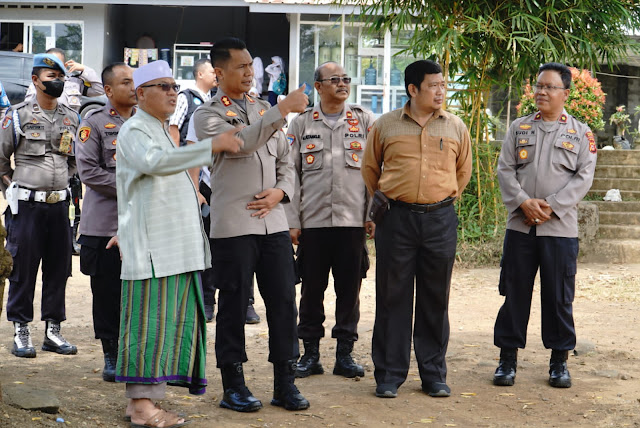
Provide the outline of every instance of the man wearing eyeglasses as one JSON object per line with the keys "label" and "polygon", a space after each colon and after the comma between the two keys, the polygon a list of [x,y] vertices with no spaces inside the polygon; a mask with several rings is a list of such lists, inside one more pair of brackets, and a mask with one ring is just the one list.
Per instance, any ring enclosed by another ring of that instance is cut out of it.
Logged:
{"label": "man wearing eyeglasses", "polygon": [[287,134],[291,147],[290,158],[296,169],[295,195],[285,209],[292,243],[298,246],[298,266],[302,281],[298,334],[304,343],[305,353],[297,364],[296,377],[302,377],[325,373],[320,361],[319,342],[325,333],[323,324],[325,317],[323,301],[330,269],[333,273],[336,298],[335,318],[336,323],[332,330],[332,338],[337,339],[336,357],[333,373],[350,378],[364,375],[363,367],[354,361],[351,354],[355,342],[358,338],[357,327],[359,319],[359,294],[363,272],[362,265],[366,258],[365,233],[373,238],[375,226],[366,213],[368,201],[367,193],[360,171],[368,130],[375,120],[372,113],[355,104],[347,104],[351,79],[340,65],[334,62],[327,62],[318,67],[314,72],[315,88],[321,100],[317,105],[308,109],[293,120]]}
{"label": "man wearing eyeglasses", "polygon": [[542,319],[542,338],[545,348],[551,349],[549,383],[552,387],[567,388],[571,387],[571,378],[566,363],[569,351],[575,348],[576,336],[572,312],[578,251],[578,205],[591,186],[596,164],[596,145],[593,133],[588,126],[567,113],[564,107],[571,85],[571,70],[560,63],[547,63],[540,67],[534,94],[538,112],[514,121],[507,132],[498,163],[498,174],[503,200],[509,212],[505,236],[499,290],[505,299],[496,319],[494,331],[494,344],[501,349],[499,365],[492,380],[495,385],[510,386],[515,382],[517,363],[517,349],[525,347],[534,280],[540,268]]}
{"label": "man wearing eyeglasses", "polygon": [[160,60],[138,68],[132,73],[139,109],[121,128],[116,146],[116,178],[118,217],[118,236],[109,241],[107,249],[118,242],[122,256],[122,297],[116,382],[126,382],[126,396],[129,400],[126,414],[136,426],[179,426],[185,420],[174,413],[157,408],[152,400],[164,398],[166,382],[189,388],[192,394],[205,393],[206,325],[200,277],[200,272],[210,266],[211,254],[202,223],[196,189],[186,169],[211,164],[212,153],[222,151],[237,152],[243,144],[235,135],[239,129],[232,128],[218,136],[182,147],[175,146],[168,130],[168,119],[175,109],[178,90],[168,64]]}
{"label": "man wearing eyeglasses", "polygon": [[[455,259],[457,236],[457,218],[453,203],[462,193],[470,178],[472,163],[469,132],[460,118],[443,110],[446,88],[440,65],[426,59],[411,63],[405,70],[405,88],[410,99],[404,107],[381,116],[374,124],[368,137],[362,171],[369,193],[374,196],[372,206],[381,206],[387,210],[376,217],[376,314],[373,335],[372,356],[375,367],[376,395],[383,398],[395,398],[400,385],[404,383],[409,370],[412,329],[414,348],[423,391],[432,397],[449,397],[451,392],[446,382],[447,369],[445,358],[449,336],[448,302],[452,269]],[[415,284],[415,320],[412,327],[414,280]],[[386,197],[389,202],[377,204]]]}

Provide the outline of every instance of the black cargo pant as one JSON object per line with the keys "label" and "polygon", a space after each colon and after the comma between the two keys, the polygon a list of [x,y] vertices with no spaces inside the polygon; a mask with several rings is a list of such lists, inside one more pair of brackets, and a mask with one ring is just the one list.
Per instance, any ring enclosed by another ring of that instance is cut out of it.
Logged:
{"label": "black cargo pant", "polygon": [[5,224],[7,231],[6,247],[13,257],[13,269],[8,279],[10,283],[7,304],[7,320],[25,323],[33,321],[33,303],[38,266],[42,260],[42,286],[41,317],[42,321],[53,321],[60,322],[66,320],[65,303],[65,294],[67,278],[71,275],[71,259],[72,245],[71,228],[69,220],[69,200],[64,200],[53,204],[31,201],[19,201],[18,215],[12,215],[9,207],[5,212]]}
{"label": "black cargo pant", "polygon": [[303,339],[317,339],[325,336],[323,323],[325,319],[324,302],[324,294],[328,285],[329,270],[333,274],[336,297],[335,317],[336,323],[332,330],[332,338],[354,341],[358,339],[357,326],[360,317],[359,298],[362,276],[362,260],[364,253],[365,232],[363,227],[303,228],[300,241],[301,248],[299,266],[302,278],[300,306],[300,320],[298,326],[298,336]]}
{"label": "black cargo pant", "polygon": [[578,238],[553,237],[549,236],[536,236],[535,225],[528,234],[511,230],[506,231],[503,250],[499,288],[500,294],[505,296],[505,301],[498,314],[494,329],[494,344],[501,348],[524,348],[526,344],[527,327],[529,320],[534,282],[539,266],[541,283],[540,288],[543,344],[548,349],[567,351],[575,348],[576,338],[572,308],[572,304],[574,297],[578,250]]}
{"label": "black cargo pant", "polygon": [[448,314],[449,293],[452,270],[455,258],[457,235],[457,219],[453,204],[428,213],[418,213],[393,204],[382,221],[377,225],[375,234],[376,252],[376,314],[373,334],[372,357],[375,367],[374,375],[377,384],[391,384],[397,387],[404,383],[408,374],[410,359],[414,288],[415,278],[415,318],[413,328],[413,342],[420,376],[423,383],[446,382],[446,364],[445,360],[450,330]]}
{"label": "black cargo pant", "polygon": [[116,245],[107,250],[106,246],[111,237],[104,237],[81,235],[77,241],[81,245],[80,256],[80,269],[83,274],[90,276],[90,280],[93,297],[92,309],[95,338],[100,339],[118,339],[119,335],[121,292],[121,263],[119,250]]}
{"label": "black cargo pant", "polygon": [[269,335],[269,362],[277,362],[299,358],[299,349],[296,322],[297,314],[295,291],[294,263],[289,231],[263,235],[247,235],[228,238],[212,239],[212,256],[215,282],[219,290],[215,349],[218,368],[230,363],[247,361],[245,349],[245,324],[249,291],[253,284],[254,272],[257,280],[258,288],[265,303]]}

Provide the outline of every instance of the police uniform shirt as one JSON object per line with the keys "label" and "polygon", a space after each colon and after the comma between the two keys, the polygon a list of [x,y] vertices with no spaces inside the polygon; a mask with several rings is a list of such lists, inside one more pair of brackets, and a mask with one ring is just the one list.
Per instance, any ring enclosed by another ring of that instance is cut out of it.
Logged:
{"label": "police uniform shirt", "polygon": [[595,138],[589,127],[564,111],[558,120],[546,131],[540,112],[515,120],[511,125],[504,141],[498,163],[498,178],[500,182],[503,200],[509,212],[507,228],[528,234],[530,227],[524,224],[524,214],[519,207],[526,200],[530,198],[546,199],[554,212],[548,221],[536,227],[536,236],[578,237],[577,214],[577,206],[591,187],[597,159]]}
{"label": "police uniform shirt", "polygon": [[368,196],[360,170],[368,131],[375,119],[372,113],[364,110],[361,106],[345,104],[345,108],[333,124],[326,118],[321,109],[321,102],[308,109],[293,120],[287,132],[287,138],[291,146],[290,157],[296,171],[294,196],[285,208],[290,228],[357,227],[362,227],[366,217]]}
{"label": "police uniform shirt", "polygon": [[[58,99],[58,103],[70,107],[78,112],[82,103],[82,96],[94,97],[104,94],[104,88],[99,75],[91,68],[87,66],[80,75],[73,73],[66,76],[62,95]],[[25,101],[35,100],[36,92],[34,84],[31,83],[25,97]]]}
{"label": "police uniform shirt", "polygon": [[255,200],[256,195],[269,188],[277,188],[284,191],[285,196],[282,202],[286,204],[292,196],[294,189],[294,175],[293,166],[288,159],[289,147],[281,127],[285,124],[278,106],[271,107],[269,103],[246,95],[245,111],[220,89],[213,98],[195,111],[194,116],[196,135],[199,140],[216,136],[234,127],[245,126],[238,132],[238,137],[244,141],[244,147],[237,153],[214,153],[211,175],[212,192],[211,199],[211,238],[224,238],[255,234],[264,235],[289,230],[282,203],[275,206],[267,216],[262,219],[250,215],[256,211],[245,209],[248,203]]}
{"label": "police uniform shirt", "polygon": [[81,180],[86,186],[86,192],[84,196],[83,209],[79,230],[82,235],[107,237],[114,236],[117,232],[116,167],[116,147],[119,130],[125,121],[108,101],[104,107],[89,113],[82,122],[77,134],[76,157],[77,167]]}
{"label": "police uniform shirt", "polygon": [[[30,189],[44,191],[67,189],[69,177],[75,173],[74,140],[80,119],[78,114],[73,110],[59,103],[56,108],[52,117],[42,110],[35,100],[28,102],[24,102],[13,107],[7,112],[0,128],[0,176],[13,174],[12,178],[19,186]],[[10,158],[13,153],[15,162],[15,169],[12,173]]]}

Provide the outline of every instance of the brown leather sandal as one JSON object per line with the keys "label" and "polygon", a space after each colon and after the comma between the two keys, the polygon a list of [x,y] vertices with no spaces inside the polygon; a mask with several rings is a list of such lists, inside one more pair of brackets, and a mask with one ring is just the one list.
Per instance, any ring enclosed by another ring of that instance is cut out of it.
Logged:
{"label": "brown leather sandal", "polygon": [[142,425],[131,422],[131,428],[155,428],[160,427],[160,425],[164,423],[164,426],[161,428],[176,428],[184,426],[190,423],[192,421],[185,421],[179,424],[178,422],[182,417],[175,413],[160,409]]}

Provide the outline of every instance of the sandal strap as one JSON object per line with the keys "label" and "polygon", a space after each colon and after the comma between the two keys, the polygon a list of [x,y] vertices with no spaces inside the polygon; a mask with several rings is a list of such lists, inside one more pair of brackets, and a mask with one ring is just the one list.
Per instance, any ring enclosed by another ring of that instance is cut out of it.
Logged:
{"label": "sandal strap", "polygon": [[164,427],[170,427],[178,424],[181,418],[174,412],[167,411],[163,409],[159,409],[159,411],[157,412],[145,422],[145,425],[149,427],[159,427],[164,421]]}

